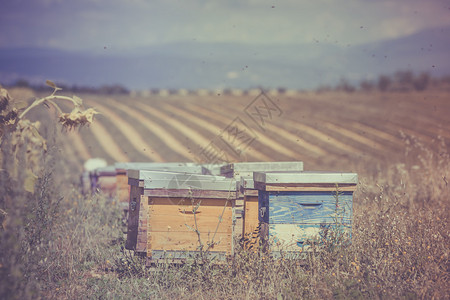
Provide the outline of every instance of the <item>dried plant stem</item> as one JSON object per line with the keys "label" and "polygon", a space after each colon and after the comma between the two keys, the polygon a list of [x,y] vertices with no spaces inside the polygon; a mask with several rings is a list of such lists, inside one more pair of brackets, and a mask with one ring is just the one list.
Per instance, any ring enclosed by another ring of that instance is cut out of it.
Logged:
{"label": "dried plant stem", "polygon": [[52,95],[42,98],[36,100],[26,109],[19,115],[19,119],[22,119],[30,110],[46,101],[53,105],[58,111],[59,113],[63,113],[59,107],[53,100],[64,100],[71,101],[75,106],[79,106],[79,105],[73,98],[65,96],[57,96],[53,93]]}

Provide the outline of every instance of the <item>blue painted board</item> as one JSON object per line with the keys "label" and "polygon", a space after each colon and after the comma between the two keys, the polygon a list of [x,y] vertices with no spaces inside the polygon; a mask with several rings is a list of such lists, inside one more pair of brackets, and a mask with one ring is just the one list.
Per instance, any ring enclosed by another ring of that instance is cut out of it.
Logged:
{"label": "blue painted board", "polygon": [[269,247],[270,251],[303,251],[308,249],[311,242],[322,244],[326,242],[333,242],[338,240],[341,242],[351,242],[351,224],[338,224],[340,225],[332,224],[267,224],[268,228],[266,239],[268,239]]}
{"label": "blue painted board", "polygon": [[336,200],[336,192],[267,192],[259,191],[259,221],[271,224],[292,224],[307,223],[311,224],[334,223],[351,223],[352,217],[353,205],[352,198],[353,192],[341,192]]}

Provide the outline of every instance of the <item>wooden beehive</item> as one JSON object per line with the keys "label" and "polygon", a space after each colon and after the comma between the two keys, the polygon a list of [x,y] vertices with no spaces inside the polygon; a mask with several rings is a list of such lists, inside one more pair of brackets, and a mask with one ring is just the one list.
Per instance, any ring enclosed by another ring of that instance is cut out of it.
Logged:
{"label": "wooden beehive", "polygon": [[350,241],[352,224],[353,208],[353,196],[358,180],[356,173],[306,172],[255,172],[254,177],[254,182],[259,194],[259,220],[261,224],[260,236],[264,244],[274,257],[280,256],[282,252],[286,255],[297,257],[305,250],[307,250],[310,242],[325,243],[331,237],[339,235],[341,241]]}
{"label": "wooden beehive", "polygon": [[204,168],[200,165],[193,163],[188,163],[176,162],[166,163],[132,162],[126,163],[116,163],[115,165],[117,186],[117,197],[121,205],[126,212],[129,208],[130,190],[130,186],[128,183],[127,169],[131,169],[149,170],[166,171],[177,171],[202,174]]}
{"label": "wooden beehive", "polygon": [[257,232],[259,228],[258,211],[258,191],[254,188],[253,179],[253,172],[274,171],[303,171],[303,162],[298,161],[294,162],[246,162],[229,164],[221,168],[221,175],[234,178],[238,181],[237,185],[236,214],[235,232],[237,237],[243,237],[245,241],[245,247],[253,247],[258,241],[258,233]]}
{"label": "wooden beehive", "polygon": [[[146,253],[150,260],[157,260],[168,254],[173,258],[182,258],[198,252],[199,240],[196,229],[204,246],[203,251],[208,248],[208,243],[217,242],[214,246],[209,247],[209,253],[221,257],[231,254],[232,250],[232,226],[233,208],[235,196],[235,182],[222,176],[203,175],[184,173],[137,170],[129,170],[128,174],[131,187],[130,208],[127,241],[126,248],[141,253]],[[199,205],[198,209],[193,212],[193,209]]]}
{"label": "wooden beehive", "polygon": [[116,184],[117,184],[115,166],[108,166],[100,168],[90,172],[90,177],[91,187],[92,193],[101,192],[105,195],[111,198],[115,197],[116,193]]}

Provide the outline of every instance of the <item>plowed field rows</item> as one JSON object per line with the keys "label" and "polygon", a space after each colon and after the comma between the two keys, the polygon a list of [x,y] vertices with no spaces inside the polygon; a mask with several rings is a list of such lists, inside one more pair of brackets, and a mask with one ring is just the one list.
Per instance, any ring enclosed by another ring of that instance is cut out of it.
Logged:
{"label": "plowed field rows", "polygon": [[[324,94],[304,93],[293,96],[283,95],[265,97],[267,106],[253,96],[234,96],[230,95],[147,97],[80,95],[85,101],[86,106],[97,108],[101,113],[91,127],[65,136],[72,145],[71,150],[80,163],[90,157],[104,157],[110,164],[119,161],[193,161],[209,163],[201,151],[207,147],[212,151],[223,152],[229,161],[272,161],[303,160],[307,170],[334,170],[364,172],[403,160],[407,145],[404,136],[413,136],[427,145],[440,137],[450,146],[450,94],[429,91],[422,93],[374,93],[370,94],[356,93],[334,93]],[[258,112],[253,115],[245,113]],[[233,124],[240,125],[236,129]]]}

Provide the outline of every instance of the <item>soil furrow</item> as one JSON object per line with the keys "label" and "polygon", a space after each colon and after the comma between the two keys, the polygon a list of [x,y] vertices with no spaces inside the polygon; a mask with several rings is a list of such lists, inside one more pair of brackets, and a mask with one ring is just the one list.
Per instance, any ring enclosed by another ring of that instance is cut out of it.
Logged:
{"label": "soil furrow", "polygon": [[[127,106],[113,99],[108,99],[110,103],[111,103],[118,109],[139,121],[144,126],[149,130],[153,132],[161,141],[165,146],[165,150],[169,149],[175,152],[184,160],[193,161],[195,160],[194,156],[187,151],[182,143],[174,136],[170,133],[164,128],[158,124],[149,119],[146,115],[142,114],[137,110],[130,107],[134,107],[134,105]],[[172,155],[165,153],[165,157],[172,157]]]}
{"label": "soil furrow", "polygon": [[[209,145],[214,137],[215,136],[206,137],[189,127],[185,124],[177,120],[165,113],[145,104],[141,103],[136,103],[136,105],[142,110],[150,114],[155,118],[159,119],[175,129],[181,133],[185,138],[186,146],[187,150],[197,156],[201,154],[203,148]],[[215,152],[221,152],[221,150],[213,146]],[[203,160],[200,155],[199,161],[199,162],[203,162]]]}
{"label": "soil furrow", "polygon": [[108,130],[99,122],[93,122],[90,127],[90,128],[96,139],[106,153],[116,162],[128,162],[129,160],[128,156],[126,155],[108,132]]}
{"label": "soil furrow", "polygon": [[[261,149],[266,149],[272,152],[284,155],[288,159],[292,159],[297,160],[304,159],[304,155],[301,154],[307,152],[305,155],[316,158],[321,156],[326,155],[326,152],[314,145],[313,145],[299,137],[295,136],[288,132],[282,130],[275,132],[271,129],[267,128],[267,131],[274,133],[275,135],[284,136],[284,137],[289,136],[287,139],[293,141],[291,142],[298,141],[296,145],[299,150],[294,152],[262,132],[256,128],[252,128],[256,133],[258,137],[256,141],[262,144]],[[223,122],[226,118],[222,115],[226,112],[223,110],[223,106],[217,108],[212,105],[208,106],[210,109],[205,109],[195,104],[190,104],[186,107],[192,111],[196,111],[202,114],[206,117],[210,116],[214,113],[214,119],[220,120]],[[223,116],[217,119],[217,115],[221,115]],[[239,113],[235,111],[236,115]]]}
{"label": "soil furrow", "polygon": [[[167,104],[162,107],[171,112],[177,115],[183,119],[187,119],[215,135],[218,135],[224,129],[217,126],[210,122],[205,121],[205,120],[194,115],[194,114],[182,109],[180,109],[175,106],[171,104]],[[257,160],[264,161],[270,161],[271,158],[260,152],[250,146],[247,151],[249,152],[251,156]]]}
{"label": "soil furrow", "polygon": [[111,110],[96,101],[90,100],[89,102],[96,105],[92,105],[100,110],[104,115],[109,117],[114,125],[119,129],[129,142],[139,153],[155,162],[160,162],[164,161],[160,154],[155,151],[152,146],[146,143],[144,139],[133,127],[133,126],[126,122],[118,115]]}

